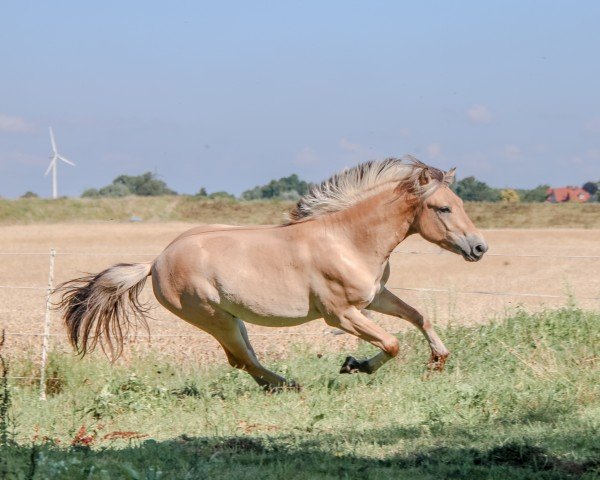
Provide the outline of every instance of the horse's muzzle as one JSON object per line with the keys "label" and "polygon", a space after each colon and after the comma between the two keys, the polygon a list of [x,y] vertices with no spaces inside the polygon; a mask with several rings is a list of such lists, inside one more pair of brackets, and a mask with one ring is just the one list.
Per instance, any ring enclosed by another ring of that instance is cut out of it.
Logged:
{"label": "horse's muzzle", "polygon": [[479,261],[488,250],[488,245],[482,237],[475,235],[466,235],[459,240],[456,245],[456,251],[462,255],[465,260],[472,262]]}

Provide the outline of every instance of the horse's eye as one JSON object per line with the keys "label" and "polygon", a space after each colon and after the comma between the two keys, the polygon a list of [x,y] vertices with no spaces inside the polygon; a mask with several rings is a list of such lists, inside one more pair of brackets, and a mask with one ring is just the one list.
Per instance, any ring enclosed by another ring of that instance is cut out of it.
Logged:
{"label": "horse's eye", "polygon": [[448,206],[443,206],[438,209],[438,212],[443,213],[451,213],[451,208]]}

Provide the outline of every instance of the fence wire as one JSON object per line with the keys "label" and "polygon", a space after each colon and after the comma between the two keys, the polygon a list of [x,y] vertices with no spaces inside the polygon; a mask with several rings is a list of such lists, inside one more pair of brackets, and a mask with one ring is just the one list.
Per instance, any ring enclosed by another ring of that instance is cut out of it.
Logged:
{"label": "fence wire", "polygon": [[[507,253],[486,253],[485,257],[505,257],[528,258],[545,258],[568,259],[600,259],[600,255],[569,255],[553,254],[549,255],[545,254],[529,254]],[[105,256],[140,256],[157,257],[162,252],[150,253],[124,252],[67,252],[56,252],[56,256],[90,256],[94,257]],[[395,255],[446,255],[451,256],[455,254],[443,250],[423,252],[421,251],[406,251],[398,250],[391,253]],[[11,256],[16,256],[20,255],[29,256],[47,256],[49,252],[0,252],[0,255]]]}
{"label": "fence wire", "polygon": [[[561,295],[532,292],[515,292],[475,290],[470,291],[439,288],[430,288],[395,286],[387,286],[389,290],[431,293],[445,293],[455,295],[474,295],[508,297],[561,299],[572,298],[568,295]],[[489,253],[485,256],[498,257],[563,259],[573,260],[584,259],[589,260],[600,259],[600,255],[557,255],[505,253]],[[154,257],[159,254],[153,253],[119,252],[57,252],[53,250],[55,256],[87,256],[91,257],[136,256]],[[321,336],[329,334],[337,334],[337,332],[299,332],[282,331],[273,333],[252,333],[256,337],[301,336]],[[55,337],[67,337],[67,333],[36,333],[6,332],[6,336],[19,337],[40,337],[44,338]],[[0,289],[47,291],[49,286],[13,285],[0,285]],[[200,338],[206,338],[201,334],[191,335],[187,334],[153,334],[148,338]],[[433,252],[411,251],[394,251],[394,255],[453,255],[444,251]],[[49,252],[0,252],[0,256],[48,256]],[[580,300],[600,300],[599,296],[576,297]],[[146,338],[141,336],[135,336],[137,340]]]}

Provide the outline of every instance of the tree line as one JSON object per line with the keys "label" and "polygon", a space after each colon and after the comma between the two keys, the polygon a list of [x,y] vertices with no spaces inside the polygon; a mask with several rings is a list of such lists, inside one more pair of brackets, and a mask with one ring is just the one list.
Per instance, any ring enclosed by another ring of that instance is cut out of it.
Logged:
{"label": "tree line", "polygon": [[[158,178],[156,174],[148,172],[138,176],[122,175],[114,179],[112,183],[99,189],[92,188],[84,191],[82,197],[89,198],[112,197],[121,197],[131,195],[146,196],[177,195],[177,193],[168,187],[164,181]],[[282,200],[297,200],[308,192],[310,184],[300,179],[296,173],[276,180],[271,180],[268,184],[254,187],[241,193],[240,199],[245,200],[275,199]],[[234,195],[225,191],[219,191],[208,193],[205,187],[201,187],[194,197],[216,199],[237,199]]]}
{"label": "tree line", "polygon": [[[532,189],[502,189],[494,188],[470,175],[455,182],[451,187],[459,197],[466,201],[495,202],[522,202],[527,203],[544,202],[547,197],[547,191],[550,185],[540,185]],[[85,198],[122,197],[133,195],[140,196],[178,195],[178,193],[168,187],[155,173],[147,172],[139,176],[121,175],[114,179],[112,183],[99,189],[91,188],[84,191],[81,196]],[[293,174],[244,191],[240,196],[240,200],[288,200],[295,201],[307,193],[311,187],[311,183],[301,180],[297,174]],[[219,191],[208,193],[202,186],[193,197],[197,198],[218,199],[236,199],[235,195],[225,191]],[[581,187],[590,194],[590,202],[600,202],[599,182],[588,181]],[[25,198],[38,197],[34,192],[28,192],[21,197]]]}

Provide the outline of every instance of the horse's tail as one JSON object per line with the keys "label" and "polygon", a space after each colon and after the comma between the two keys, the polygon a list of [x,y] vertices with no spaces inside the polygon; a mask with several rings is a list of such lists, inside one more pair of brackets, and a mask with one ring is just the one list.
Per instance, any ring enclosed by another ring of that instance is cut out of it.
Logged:
{"label": "horse's tail", "polygon": [[89,351],[91,352],[99,342],[104,352],[108,348],[113,361],[121,355],[125,338],[131,326],[140,323],[148,330],[145,315],[149,308],[142,304],[138,298],[151,271],[152,262],[133,264],[123,263],[114,265],[95,275],[88,275],[65,282],[56,288],[61,296],[56,308],[62,310],[70,341],[79,354],[83,356]]}

